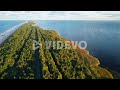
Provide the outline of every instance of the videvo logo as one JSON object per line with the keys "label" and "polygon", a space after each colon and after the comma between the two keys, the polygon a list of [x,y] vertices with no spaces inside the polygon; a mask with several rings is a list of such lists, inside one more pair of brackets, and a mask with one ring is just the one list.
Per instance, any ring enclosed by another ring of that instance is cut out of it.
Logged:
{"label": "videvo logo", "polygon": [[[85,41],[63,41],[65,42],[61,41],[45,41],[44,44],[47,50],[48,49],[52,49],[50,48],[57,49],[75,49],[79,47],[81,49],[86,49],[87,47],[87,42]],[[43,46],[42,43],[39,42],[35,40],[33,40],[33,50],[36,50]]]}

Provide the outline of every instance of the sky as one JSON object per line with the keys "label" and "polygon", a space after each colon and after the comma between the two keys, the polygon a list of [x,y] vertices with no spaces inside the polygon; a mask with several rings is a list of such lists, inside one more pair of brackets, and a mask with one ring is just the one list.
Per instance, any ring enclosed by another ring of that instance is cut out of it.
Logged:
{"label": "sky", "polygon": [[0,11],[0,20],[120,20],[120,11]]}

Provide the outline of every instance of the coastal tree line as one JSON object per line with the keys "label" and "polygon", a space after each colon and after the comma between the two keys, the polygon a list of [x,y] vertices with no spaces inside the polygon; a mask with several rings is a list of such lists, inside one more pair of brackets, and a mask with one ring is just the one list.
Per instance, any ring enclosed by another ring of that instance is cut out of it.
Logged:
{"label": "coastal tree line", "polygon": [[[112,78],[112,75],[106,70],[98,66],[98,63],[96,59],[92,56],[85,52],[85,51],[77,49],[53,49],[52,44],[50,48],[51,49],[47,49],[45,43],[43,42],[48,41],[66,41],[66,39],[62,37],[56,32],[52,30],[45,30],[37,26],[33,25],[34,23],[30,22],[30,23],[25,24],[22,26],[11,36],[0,46],[0,78],[2,79],[6,78],[13,79],[36,79],[36,77],[40,79],[97,79],[108,78]],[[35,49],[34,51],[33,48],[33,40],[36,40],[36,35],[38,36],[37,39],[42,45],[39,48],[38,56],[36,57]],[[39,65],[39,68],[41,77],[38,77],[38,73],[37,66]],[[37,57],[40,57],[39,58],[40,65],[37,62]]]}

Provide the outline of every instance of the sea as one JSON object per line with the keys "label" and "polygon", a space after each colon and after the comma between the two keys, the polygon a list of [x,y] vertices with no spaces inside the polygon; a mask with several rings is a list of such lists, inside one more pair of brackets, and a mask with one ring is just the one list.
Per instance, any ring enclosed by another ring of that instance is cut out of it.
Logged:
{"label": "sea", "polygon": [[22,21],[23,22],[17,21],[1,21],[0,24],[0,45],[9,37],[22,25],[25,23],[27,22],[25,20],[24,22]]}
{"label": "sea", "polygon": [[[38,23],[37,24],[37,26],[39,26],[44,29],[49,30],[54,30],[58,32],[61,36],[68,39],[68,40],[79,41],[86,41],[87,43],[87,48],[86,48],[90,53],[90,54],[99,59],[99,60],[101,64],[99,65],[108,68],[109,68],[118,72],[120,72],[120,21],[115,20],[111,21],[110,20],[106,21],[101,21],[103,20],[98,21],[94,20],[59,20],[38,20],[34,22]],[[0,33],[4,32],[14,26],[24,21],[0,21]]]}
{"label": "sea", "polygon": [[18,20],[20,21],[12,20],[0,20],[0,33],[2,33],[17,25],[23,22],[25,21],[22,21]]}

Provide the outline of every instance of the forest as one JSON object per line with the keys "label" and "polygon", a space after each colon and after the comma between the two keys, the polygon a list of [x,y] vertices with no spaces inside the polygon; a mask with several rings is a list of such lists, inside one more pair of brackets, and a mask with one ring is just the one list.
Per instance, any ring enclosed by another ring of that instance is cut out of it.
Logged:
{"label": "forest", "polygon": [[[87,50],[81,49],[78,47],[75,49],[72,48],[68,49],[62,48],[64,49],[54,49],[53,45],[51,45],[50,49],[47,49],[45,43],[45,41],[61,41],[66,42],[64,41],[68,40],[62,37],[56,32],[53,30],[45,30],[35,25],[35,23],[31,22],[29,22],[25,24],[18,28],[18,30],[5,41],[4,42],[0,47],[0,79],[112,79],[113,77],[111,73],[106,69],[99,66],[100,64],[99,60],[91,55],[89,53]],[[33,42],[34,39],[42,44],[38,49],[34,50],[33,49],[33,45],[35,45]],[[55,44],[57,47],[56,43]]]}

